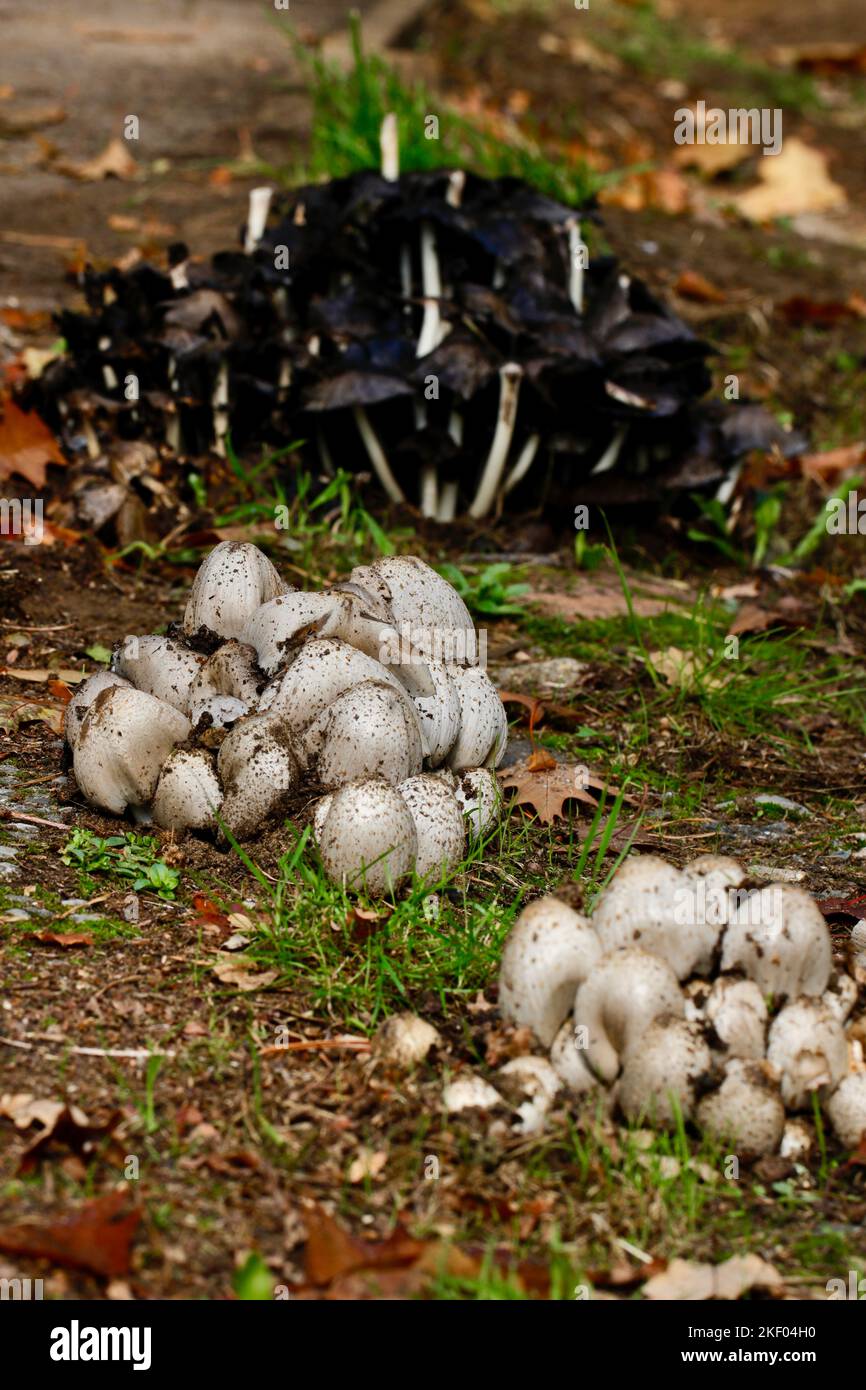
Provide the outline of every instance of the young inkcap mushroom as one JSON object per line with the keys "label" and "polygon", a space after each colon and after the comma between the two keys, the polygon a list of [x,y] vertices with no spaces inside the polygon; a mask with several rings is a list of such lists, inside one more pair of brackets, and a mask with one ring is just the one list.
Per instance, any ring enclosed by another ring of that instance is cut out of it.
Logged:
{"label": "young inkcap mushroom", "polygon": [[380,663],[341,640],[315,638],[306,642],[284,673],[271,683],[262,694],[258,708],[280,716],[294,733],[300,734],[345,692],[364,682],[386,683],[406,702],[414,718],[414,707],[400,682]]}
{"label": "young inkcap mushroom", "polygon": [[601,946],[588,920],[555,897],[545,895],[526,906],[510,931],[503,950],[499,979],[499,1001],[501,1013],[508,1022],[531,1027],[541,1043],[549,1047],[572,1007],[576,988],[585,979],[601,955]]}
{"label": "young inkcap mushroom", "polygon": [[779,1090],[778,1073],[766,1062],[735,1057],[726,1064],[724,1078],[720,1086],[702,1098],[697,1106],[696,1121],[700,1128],[718,1140],[736,1145],[738,1154],[745,1158],[755,1158],[777,1151],[785,1128],[785,1110]]}
{"label": "young inkcap mushroom", "polygon": [[415,871],[418,878],[439,877],[459,863],[464,858],[465,836],[462,812],[452,791],[443,780],[431,774],[421,774],[401,782],[397,788],[409,808],[415,825],[417,840]]}
{"label": "young inkcap mushroom", "polygon": [[866,1072],[856,1072],[845,1077],[836,1088],[825,1107],[834,1131],[841,1144],[848,1149],[857,1149],[866,1131]]}
{"label": "young inkcap mushroom", "polygon": [[698,889],[698,879],[682,873],[656,855],[632,856],[620,868],[594,906],[593,923],[606,952],[629,946],[637,946],[658,956],[669,964],[679,979],[684,979],[694,972],[706,973],[710,968],[722,926],[715,904]]}
{"label": "young inkcap mushroom", "polygon": [[256,704],[263,683],[256,661],[256,653],[253,647],[233,639],[219,646],[201,665],[191,688],[189,699],[189,713],[193,723],[197,723],[203,709],[210,707],[209,702],[221,697],[231,699],[244,706],[243,713],[249,712]]}
{"label": "young inkcap mushroom", "polygon": [[383,557],[367,566],[357,566],[350,572],[349,581],[377,597],[391,615],[395,627],[401,634],[408,629],[411,635],[411,646],[420,658],[429,661],[444,661],[449,664],[474,665],[478,659],[477,635],[466,605],[452,585],[421,559],[411,556]]}
{"label": "young inkcap mushroom", "polygon": [[656,1127],[669,1128],[676,1126],[678,1113],[688,1120],[694,1111],[699,1084],[709,1074],[712,1062],[709,1048],[698,1025],[677,1017],[661,1016],[639,1033],[634,1033],[626,1050],[617,1095],[617,1103],[628,1121],[638,1121],[646,1116]]}
{"label": "young inkcap mushroom", "polygon": [[300,779],[298,760],[290,735],[279,718],[268,714],[248,716],[235,726],[220,745],[217,768],[225,793],[219,816],[229,831],[239,840],[250,838],[267,823],[283,816]]}
{"label": "young inkcap mushroom", "polygon": [[711,1024],[716,1037],[723,1047],[725,1058],[760,1059],[765,1055],[768,1014],[765,1000],[755,981],[738,979],[728,976],[721,976],[714,981],[703,1010],[706,1021]]}
{"label": "young inkcap mushroom", "polygon": [[354,780],[379,778],[395,785],[421,772],[422,744],[417,719],[410,702],[385,682],[367,681],[348,689],[310,723],[298,742],[298,752],[304,767],[312,772],[322,788],[332,790]]}
{"label": "young inkcap mushroom", "polygon": [[591,1069],[608,1084],[614,1081],[619,1071],[623,1054],[633,1044],[637,1045],[653,1021],[660,1016],[682,1017],[685,1010],[685,1000],[673,970],[665,960],[647,951],[632,947],[618,949],[598,960],[578,988],[574,1009],[574,1022],[579,1036],[585,1036],[587,1062]]}
{"label": "young inkcap mushroom", "polygon": [[377,1030],[372,1043],[373,1057],[387,1065],[408,1069],[424,1061],[431,1049],[441,1042],[440,1034],[433,1026],[417,1015],[407,1012],[390,1016]]}
{"label": "young inkcap mushroom", "polygon": [[131,682],[135,687],[173,706],[188,716],[191,690],[201,667],[203,658],[181,643],[162,635],[127,636],[115,651],[111,666],[115,673]]}
{"label": "young inkcap mushroom", "polygon": [[152,804],[153,821],[158,827],[177,831],[214,829],[216,823],[216,814],[222,802],[222,789],[214,768],[212,757],[202,749],[175,749],[164,763]]}
{"label": "young inkcap mushroom", "polygon": [[64,725],[65,738],[71,749],[75,748],[83,721],[88,709],[98,694],[103,690],[117,686],[130,687],[132,683],[114,671],[97,671],[80,684],[66,707]]}
{"label": "young inkcap mushroom", "polygon": [[545,1118],[563,1084],[562,1080],[548,1059],[538,1056],[525,1055],[513,1058],[498,1069],[497,1076],[500,1091],[505,1099],[515,1105],[518,1119],[515,1127],[520,1134],[537,1134],[543,1127]]}
{"label": "young inkcap mushroom", "polygon": [[149,805],[155,792],[162,766],[175,744],[185,740],[191,731],[188,719],[171,705],[133,687],[119,685],[107,687],[97,694],[86,713],[77,737],[73,763],[76,780],[83,794],[90,803],[120,816],[128,806],[139,807]]}
{"label": "young inkcap mushroom", "polygon": [[443,1107],[447,1113],[453,1114],[472,1109],[489,1110],[504,1105],[504,1099],[491,1085],[475,1074],[461,1075],[444,1088],[442,1097]]}
{"label": "young inkcap mushroom", "polygon": [[415,862],[417,839],[414,822],[408,806],[397,790],[381,779],[350,783],[334,792],[318,836],[318,845],[325,870],[331,881],[356,891],[379,895],[396,890],[411,873]]}
{"label": "young inkcap mushroom", "polygon": [[454,793],[464,815],[470,845],[474,845],[493,828],[500,818],[502,807],[502,794],[495,774],[485,767],[471,768],[461,768],[455,777]]}
{"label": "young inkcap mushroom", "polygon": [[598,1079],[590,1069],[586,1060],[586,1050],[578,1045],[573,1019],[569,1017],[561,1026],[554,1039],[551,1049],[550,1060],[554,1069],[572,1093],[579,1094],[598,1087],[599,1083]]}
{"label": "young inkcap mushroom", "polygon": [[765,995],[795,997],[801,994],[819,996],[827,989],[832,965],[832,948],[829,930],[820,909],[806,891],[790,884],[772,884],[765,888],[740,895],[726,927],[722,941],[721,970],[740,969],[758,984]]}
{"label": "young inkcap mushroom", "polygon": [[838,1017],[820,1001],[813,998],[802,997],[787,1004],[774,1019],[768,1035],[767,1058],[780,1072],[782,1099],[789,1110],[802,1110],[811,1107],[813,1091],[825,1096],[841,1081],[848,1069],[848,1048],[844,1030]]}
{"label": "young inkcap mushroom", "polygon": [[506,713],[498,692],[483,669],[474,666],[466,668],[453,667],[451,673],[455,683],[460,702],[460,731],[447,756],[447,765],[456,771],[465,767],[497,766],[505,751],[508,730]]}
{"label": "young inkcap mushroom", "polygon": [[245,625],[257,608],[288,589],[264,553],[250,542],[222,541],[210,552],[196,574],[184,613],[183,630],[189,638],[201,633],[226,639],[240,638]]}

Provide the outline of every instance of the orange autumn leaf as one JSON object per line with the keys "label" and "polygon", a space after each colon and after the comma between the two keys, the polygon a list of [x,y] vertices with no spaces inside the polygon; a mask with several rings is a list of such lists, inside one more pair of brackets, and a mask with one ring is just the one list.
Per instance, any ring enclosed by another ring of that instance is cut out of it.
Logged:
{"label": "orange autumn leaf", "polygon": [[5,479],[14,473],[25,478],[35,488],[41,488],[45,485],[46,467],[51,462],[65,467],[66,461],[52,432],[36,412],[25,412],[8,396],[2,404],[2,418],[0,422],[0,479]]}

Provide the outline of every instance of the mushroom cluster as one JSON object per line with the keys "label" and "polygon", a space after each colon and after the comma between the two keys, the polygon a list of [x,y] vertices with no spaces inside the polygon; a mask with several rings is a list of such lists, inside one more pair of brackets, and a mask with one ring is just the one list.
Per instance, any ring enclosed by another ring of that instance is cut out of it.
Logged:
{"label": "mushroom cluster", "polygon": [[603,1086],[626,1120],[671,1128],[681,1116],[749,1158],[771,1153],[792,1142],[785,1115],[811,1111],[816,1096],[842,1145],[855,1147],[866,1129],[866,1075],[861,1020],[851,1022],[860,995],[854,977],[833,970],[831,937],[822,913],[806,891],[786,883],[750,888],[738,862],[707,854],[680,870],[655,856],[629,857],[596,901],[590,920],[555,897],[543,897],[526,906],[505,942],[499,982],[500,1007],[506,1019],[529,1028],[546,1049],[559,1082],[576,1094]]}
{"label": "mushroom cluster", "polygon": [[284,582],[266,555],[252,544],[224,541],[212,550],[195,576],[181,623],[164,635],[125,637],[115,648],[110,670],[88,677],[68,705],[66,728],[76,780],[88,802],[118,816],[127,811],[166,830],[208,832],[245,841],[317,796],[312,820],[324,867],[331,879],[375,894],[395,889],[413,872],[426,879],[453,867],[496,824],[501,805],[494,771],[508,736],[504,707],[478,659],[477,636],[468,611],[456,591],[434,570],[416,557],[388,557],[354,569],[347,580],[321,592],[300,592]]}
{"label": "mushroom cluster", "polygon": [[87,451],[94,469],[110,436],[166,443],[178,454],[224,452],[227,431],[236,449],[306,440],[325,473],[340,464],[373,472],[392,502],[410,501],[429,519],[482,518],[507,501],[537,506],[541,489],[586,503],[643,499],[725,480],[736,460],[754,448],[778,446],[785,454],[805,445],[758,405],[706,401],[709,346],[610,256],[586,254],[579,213],[514,178],[491,179],[452,169],[399,173],[385,123],[382,167],[272,197],[269,189],[253,189],[242,248],[199,261],[181,243],[171,249],[165,270],[147,262],[82,275],[87,312],[64,310],[57,323],[67,348],[30,388],[34,403],[73,453]]}

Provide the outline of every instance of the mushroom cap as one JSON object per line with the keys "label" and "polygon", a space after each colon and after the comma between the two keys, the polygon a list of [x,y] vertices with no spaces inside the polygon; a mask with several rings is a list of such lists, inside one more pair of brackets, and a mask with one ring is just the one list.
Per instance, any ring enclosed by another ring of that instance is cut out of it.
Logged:
{"label": "mushroom cap", "polygon": [[396,784],[421,771],[422,747],[418,723],[410,702],[390,685],[376,681],[366,681],[344,692],[313,721],[299,740],[301,762],[314,768],[316,778],[323,788],[335,789],[350,781],[377,778]]}
{"label": "mushroom cap", "polygon": [[431,1049],[442,1041],[440,1035],[434,1026],[409,1011],[390,1016],[379,1028],[373,1040],[372,1049],[375,1055],[385,1063],[407,1068],[415,1066],[424,1060]]}
{"label": "mushroom cap", "polygon": [[222,790],[214,768],[212,757],[202,749],[175,749],[164,762],[152,804],[153,821],[158,826],[176,831],[213,829],[216,824],[215,813],[222,803]]}
{"label": "mushroom cap", "polygon": [[463,860],[465,849],[465,833],[462,813],[454,794],[443,780],[430,773],[409,777],[398,785],[398,790],[409,808],[415,825],[417,840],[415,874],[423,880],[432,874],[438,878]]}
{"label": "mushroom cap", "polygon": [[74,750],[84,717],[94,699],[102,690],[118,686],[130,687],[131,683],[123,677],[112,671],[104,670],[93,674],[80,684],[66,707],[64,723],[65,738],[70,747]]}
{"label": "mushroom cap", "polygon": [[257,665],[255,648],[232,638],[218,647],[202,664],[190,691],[190,709],[194,710],[197,703],[214,696],[231,697],[252,707],[256,704],[263,682]]}
{"label": "mushroom cap", "polygon": [[544,1045],[549,1047],[572,1006],[576,988],[587,976],[601,955],[601,946],[588,920],[554,897],[545,895],[526,906],[513,926],[504,944],[499,979],[499,1003],[503,1018],[516,1024],[529,1026]]}
{"label": "mushroom cap", "polygon": [[190,695],[193,684],[199,673],[203,658],[178,641],[159,635],[126,637],[114,653],[112,667],[115,672],[129,681],[137,688],[173,706],[185,715],[189,715]]}
{"label": "mushroom cap", "polygon": [[625,1054],[617,1094],[618,1103],[627,1120],[636,1121],[646,1116],[659,1128],[672,1128],[677,1122],[677,1110],[688,1120],[694,1111],[698,1086],[711,1071],[711,1054],[699,1026],[678,1017],[662,1016],[635,1035]]}
{"label": "mushroom cap", "polygon": [[857,1149],[866,1129],[866,1072],[858,1072],[846,1076],[836,1088],[825,1107],[834,1131],[841,1144],[848,1149]]}
{"label": "mushroom cap", "polygon": [[617,1077],[623,1055],[632,1043],[637,1043],[653,1021],[661,1016],[681,1018],[685,1010],[685,999],[673,970],[661,957],[635,947],[618,949],[598,960],[578,987],[574,1010],[575,1028],[586,1030],[586,1056],[589,1067],[604,1081],[610,1083]]}
{"label": "mushroom cap", "polygon": [[335,792],[318,837],[319,850],[326,873],[331,880],[359,891],[365,888],[372,895],[395,890],[412,872],[417,846],[417,837],[411,812],[398,791],[382,779],[349,783]]}
{"label": "mushroom cap", "polygon": [[266,555],[256,546],[248,542],[222,541],[212,550],[202,563],[195,577],[184,614],[183,630],[190,637],[202,632],[228,639],[240,637],[246,623],[258,607],[285,591],[287,587]]}
{"label": "mushroom cap", "polygon": [[848,1070],[848,1051],[844,1029],[838,1017],[820,1001],[806,996],[786,1004],[773,1021],[768,1036],[767,1059],[780,1071],[782,1098],[787,1109],[798,1110],[809,1108],[813,1091],[825,1096],[836,1087]]}
{"label": "mushroom cap", "polygon": [[553,1041],[550,1056],[552,1066],[571,1092],[575,1094],[580,1094],[598,1086],[598,1079],[587,1065],[585,1049],[579,1047],[575,1035],[573,1020],[569,1018],[562,1024]]}
{"label": "mushroom cap", "polygon": [[266,714],[249,716],[234,726],[220,746],[217,766],[225,794],[220,811],[221,819],[236,838],[243,840],[253,835],[267,823],[284,815],[300,778],[298,761],[291,737],[281,720]]}
{"label": "mushroom cap", "polygon": [[253,612],[245,624],[241,634],[241,641],[255,649],[259,665],[266,675],[272,676],[291,659],[293,649],[304,636],[330,637],[339,635],[345,600],[331,592],[310,592],[293,591],[283,593],[263,604]]}
{"label": "mushroom cap", "polygon": [[249,706],[243,701],[228,695],[212,695],[191,703],[190,716],[197,737],[201,737],[204,729],[227,730],[234,726],[238,720],[250,714]]}
{"label": "mushroom cap", "polygon": [[705,973],[710,969],[723,922],[717,919],[718,901],[701,876],[685,874],[656,855],[630,856],[620,868],[594,905],[592,921],[606,952],[626,947],[637,946],[658,956],[669,964],[679,979],[685,979],[696,970]]}
{"label": "mushroom cap", "polygon": [[470,846],[480,839],[499,821],[503,800],[499,783],[495,775],[487,767],[461,769],[455,780],[455,795],[464,815]]}
{"label": "mushroom cap", "polygon": [[511,1059],[498,1069],[497,1076],[501,1093],[516,1107],[518,1117],[517,1130],[525,1134],[537,1133],[543,1126],[545,1117],[563,1084],[562,1080],[547,1058],[538,1056],[522,1055]]}
{"label": "mushroom cap", "polygon": [[331,638],[308,640],[286,671],[268,686],[259,702],[259,710],[277,713],[294,733],[301,733],[329,706],[346,691],[366,681],[385,683],[398,692],[414,712],[411,701],[398,680],[380,663],[340,639]]}
{"label": "mushroom cap", "polygon": [[414,556],[380,557],[368,566],[359,566],[352,570],[350,580],[373,594],[391,615],[396,627],[402,630],[404,623],[411,627],[411,645],[427,660],[474,664],[478,658],[477,636],[468,608],[453,586],[426,563]]}
{"label": "mushroom cap", "polygon": [[686,864],[686,873],[697,874],[720,883],[728,887],[738,887],[745,881],[746,873],[742,865],[732,857],[713,854],[704,854]]}
{"label": "mushroom cap", "polygon": [[722,940],[721,970],[726,971],[739,968],[759,984],[763,992],[775,996],[821,995],[827,988],[832,966],[831,937],[821,911],[807,892],[791,884],[772,884],[766,888],[738,895]]}
{"label": "mushroom cap", "polygon": [[418,715],[425,757],[429,767],[439,767],[455,744],[461,729],[461,701],[457,686],[445,663],[430,662],[425,666],[433,687],[432,694],[413,694],[413,702]]}
{"label": "mushroom cap", "polygon": [[476,666],[462,668],[454,666],[450,668],[450,674],[456,686],[460,704],[460,731],[447,756],[447,765],[456,771],[466,767],[497,766],[504,754],[508,733],[507,718],[503,704],[495,687],[483,669]]}
{"label": "mushroom cap", "polygon": [[755,981],[738,979],[728,976],[720,976],[713,983],[703,1011],[723,1047],[725,1058],[760,1059],[765,1056],[768,1013],[764,998]]}
{"label": "mushroom cap", "polygon": [[831,977],[828,987],[822,996],[822,1002],[843,1024],[848,1017],[858,1000],[859,992],[857,982],[849,975],[842,971],[835,971]]}
{"label": "mushroom cap", "polygon": [[74,751],[74,773],[80,789],[90,803],[120,816],[129,805],[146,806],[152,800],[163,764],[174,746],[189,737],[190,727],[188,719],[171,705],[131,686],[107,686],[95,696],[84,717]]}
{"label": "mushroom cap", "polygon": [[460,1076],[444,1088],[442,1097],[444,1110],[448,1113],[457,1113],[469,1109],[488,1110],[503,1105],[503,1099],[495,1089],[482,1078],[474,1074]]}
{"label": "mushroom cap", "polygon": [[754,1158],[777,1151],[785,1128],[785,1110],[779,1090],[778,1073],[765,1062],[735,1057],[726,1064],[724,1078],[720,1086],[703,1097],[697,1106],[696,1119],[701,1129],[722,1141],[736,1144],[738,1153],[745,1158]]}

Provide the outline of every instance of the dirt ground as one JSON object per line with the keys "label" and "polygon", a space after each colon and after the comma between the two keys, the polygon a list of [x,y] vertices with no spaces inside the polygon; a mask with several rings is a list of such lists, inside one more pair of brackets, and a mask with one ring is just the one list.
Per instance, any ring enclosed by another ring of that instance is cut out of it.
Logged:
{"label": "dirt ground", "polygon": [[[601,1296],[627,1297],[646,1276],[624,1256],[622,1242],[637,1240],[658,1268],[675,1255],[712,1261],[756,1249],[784,1272],[784,1297],[821,1297],[826,1278],[861,1248],[866,1205],[862,1158],[826,1174],[826,1153],[813,1152],[808,1170],[779,1159],[753,1174],[748,1194],[683,1176],[689,1157],[672,1148],[666,1182],[638,1160],[610,1115],[558,1113],[538,1150],[509,1126],[441,1114],[442,1075],[498,1065],[527,1045],[498,1019],[494,980],[470,966],[460,978],[348,1007],[336,986],[373,956],[363,919],[317,924],[345,949],[327,987],[306,956],[248,988],[219,978],[238,937],[255,940],[268,924],[268,896],[237,858],[201,841],[162,843],[163,859],[183,875],[176,901],[139,893],[139,918],[129,920],[129,887],[108,876],[82,876],[60,856],[75,826],[111,836],[118,824],[85,806],[66,765],[58,727],[63,695],[14,671],[96,667],[89,650],[176,621],[194,566],[114,558],[89,536],[72,545],[3,548],[0,563],[0,694],[36,703],[43,714],[0,733],[0,1107],[0,1226],[40,1221],[0,1252],[0,1277],[44,1276],[47,1297],[235,1299],[250,1252],[296,1297],[416,1297],[437,1277],[439,1295],[468,1297],[513,1269],[524,1296],[573,1296],[556,1278],[589,1277]],[[0,306],[44,310],[75,300],[63,267],[80,253],[114,262],[136,244],[183,239],[202,255],[235,242],[247,194],[269,163],[291,164],[303,145],[309,106],[271,14],[251,0],[127,7],[109,1],[42,8],[29,1],[0,11],[1,136],[4,108],[59,106],[63,120],[0,139]],[[437,536],[407,515],[390,518],[427,558],[475,565],[480,554],[528,552],[533,590],[572,595],[570,653],[587,662],[586,680],[566,695],[573,717],[547,723],[550,748],[581,756],[574,720],[603,734],[591,747],[594,767],[634,760],[646,775],[651,811],[647,845],[679,862],[710,849],[784,867],[830,907],[837,965],[849,967],[849,929],[866,897],[862,721],[799,705],[772,728],[723,723],[695,700],[664,711],[638,758],[628,740],[653,694],[625,627],[596,632],[580,609],[591,583],[550,517]],[[835,305],[866,296],[862,202],[866,181],[861,94],[846,85],[844,99],[792,111],[788,131],[823,149],[849,203],[838,215],[767,230],[722,216],[697,179],[681,212],[602,199],[603,234],[612,249],[720,347],[717,381],[736,363],[745,391],[794,416],[823,448],[864,439],[866,318],[855,313],[796,321],[779,308],[797,296]],[[670,158],[671,89],[659,72],[612,72],[551,55],[540,40],[574,32],[571,11],[457,0],[430,8],[401,60],[465,110],[521,119],[549,146],[614,167]],[[776,614],[793,602],[808,634],[796,682],[839,659],[862,695],[866,634],[861,595],[846,609],[836,602],[844,579],[864,574],[862,538],[853,536],[834,572],[764,575],[751,595]],[[730,1],[721,20],[710,0],[671,1],[663,12],[755,55],[784,44],[847,42],[865,27],[860,0]],[[644,533],[628,525],[629,563],[688,582],[688,599],[753,583],[738,568],[686,543],[679,524]],[[499,923],[529,881],[542,890],[568,878],[570,847],[548,834],[453,891],[491,900]],[[415,1073],[390,1068],[369,1046],[382,1015],[402,1006],[422,1014],[442,1035],[433,1060]],[[80,180],[58,171],[58,162],[96,157],[131,112],[142,119],[135,179]],[[537,619],[491,621],[497,660],[548,656],[564,638]],[[121,1187],[128,1228],[118,1237],[105,1209],[85,1217],[78,1259],[56,1258],[64,1220]],[[349,5],[293,0],[290,19],[317,37],[340,27]],[[13,1098],[79,1107],[34,1154],[30,1115]],[[804,805],[808,815],[740,810],[759,785]],[[725,102],[740,77],[702,77],[699,61],[685,88]],[[275,835],[256,846],[255,863],[272,886],[287,842]],[[813,483],[795,493],[792,524],[808,525],[824,495]],[[686,271],[706,276],[722,297],[707,304],[677,292]],[[317,575],[334,579],[342,562],[324,546]],[[381,948],[396,966],[410,953],[404,940]],[[515,738],[526,744],[527,723],[511,705]],[[431,1183],[425,1166],[432,1155],[444,1176]],[[83,941],[57,940],[72,922]]]}

